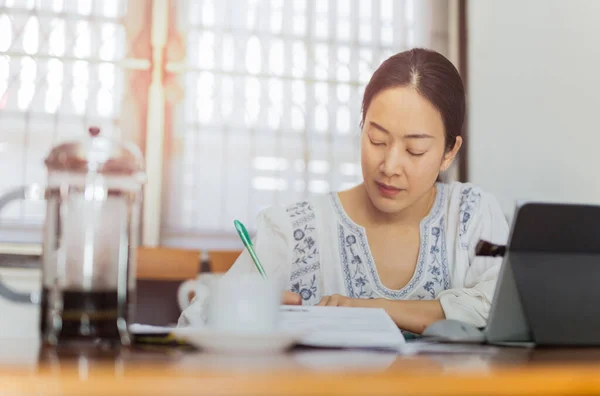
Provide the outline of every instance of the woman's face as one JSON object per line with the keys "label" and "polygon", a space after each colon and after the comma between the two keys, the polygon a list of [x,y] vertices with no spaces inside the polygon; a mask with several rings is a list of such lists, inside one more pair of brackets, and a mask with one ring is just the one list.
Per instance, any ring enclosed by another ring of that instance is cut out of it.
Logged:
{"label": "woman's face", "polygon": [[396,87],[383,90],[374,96],[367,111],[362,131],[361,144],[361,159],[364,184],[369,197],[373,204],[379,211],[390,214],[398,213],[417,202],[429,192],[435,183],[440,171],[446,170],[451,164],[462,142],[459,136],[455,146],[450,152],[445,152],[445,142],[444,127],[441,115],[435,107],[412,87]]}

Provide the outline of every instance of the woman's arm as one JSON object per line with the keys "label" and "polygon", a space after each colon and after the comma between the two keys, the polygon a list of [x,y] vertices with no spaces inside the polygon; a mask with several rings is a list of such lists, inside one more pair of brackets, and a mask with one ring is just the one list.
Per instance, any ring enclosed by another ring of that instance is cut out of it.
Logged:
{"label": "woman's arm", "polygon": [[385,309],[386,311],[398,326],[400,328],[420,335],[429,325],[439,320],[445,319],[445,315],[439,300],[429,300],[425,301],[419,300],[390,300],[379,298],[377,299],[365,300],[365,306],[376,307]]}
{"label": "woman's arm", "polygon": [[[477,257],[475,251],[478,241],[483,240],[498,244],[505,244],[508,238],[509,228],[505,217],[495,197],[478,189],[468,189],[474,198],[479,197],[477,207],[470,212],[463,213],[458,220],[454,237],[449,238],[448,243],[452,243],[456,246],[455,250],[456,254],[453,258],[455,268],[462,268],[461,275],[453,278],[449,289],[440,292],[436,297],[440,301],[446,317],[468,323],[481,328],[486,325],[502,261],[500,257]],[[456,206],[455,210],[460,213],[460,209]],[[472,199],[466,198],[467,203]]]}
{"label": "woman's arm", "polygon": [[324,296],[318,306],[339,306],[356,307],[383,308],[397,325],[400,328],[420,335],[426,327],[435,322],[445,318],[444,312],[439,300],[390,300],[381,298],[371,299],[362,299],[350,298],[340,295]]}

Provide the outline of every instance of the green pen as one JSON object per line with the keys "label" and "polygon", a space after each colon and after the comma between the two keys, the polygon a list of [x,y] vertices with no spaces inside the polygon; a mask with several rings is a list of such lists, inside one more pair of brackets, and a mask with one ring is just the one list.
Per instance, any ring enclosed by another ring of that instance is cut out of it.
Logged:
{"label": "green pen", "polygon": [[267,277],[266,273],[259,260],[254,250],[254,248],[248,233],[244,225],[238,220],[234,220],[234,224],[237,231],[244,245],[248,251],[257,269],[263,278],[266,279]]}

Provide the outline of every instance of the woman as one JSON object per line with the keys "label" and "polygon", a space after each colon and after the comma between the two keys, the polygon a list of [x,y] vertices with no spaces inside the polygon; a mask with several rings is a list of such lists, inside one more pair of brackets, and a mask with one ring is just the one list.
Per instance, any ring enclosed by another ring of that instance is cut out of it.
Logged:
{"label": "woman", "polygon": [[[255,248],[269,276],[285,281],[290,291],[285,294],[284,302],[316,305],[384,308],[401,329],[420,334],[432,322],[446,318],[456,319],[481,327],[486,323],[500,264],[497,258],[476,258],[473,251],[480,238],[502,245],[508,238],[508,226],[497,201],[490,195],[470,184],[437,182],[439,174],[450,167],[462,144],[461,132],[465,114],[465,93],[461,78],[454,66],[441,54],[423,49],[414,49],[391,56],[375,72],[365,90],[362,107],[361,158],[363,182],[350,190],[318,197],[283,208],[273,206],[259,215]],[[196,320],[203,310],[204,301],[195,301],[181,316],[180,326]],[[245,251],[230,270],[231,274],[257,271]]]}

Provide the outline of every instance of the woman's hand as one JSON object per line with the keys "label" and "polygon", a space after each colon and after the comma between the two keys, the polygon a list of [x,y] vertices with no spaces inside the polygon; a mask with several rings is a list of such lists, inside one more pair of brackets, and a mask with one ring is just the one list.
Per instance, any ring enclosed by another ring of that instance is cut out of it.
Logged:
{"label": "woman's hand", "polygon": [[444,319],[445,315],[440,302],[437,300],[419,301],[409,300],[391,300],[380,298],[371,299],[351,298],[341,295],[336,294],[329,296],[324,296],[316,306],[362,307],[369,308],[384,308],[399,328],[420,334],[428,326],[438,320]]}
{"label": "woman's hand", "polygon": [[330,306],[351,307],[357,307],[360,305],[358,299],[351,298],[337,294],[329,296],[324,296],[316,306]]}
{"label": "woman's hand", "polygon": [[282,304],[285,305],[301,305],[302,303],[302,298],[299,293],[294,293],[290,291],[286,291],[283,293],[282,300]]}

